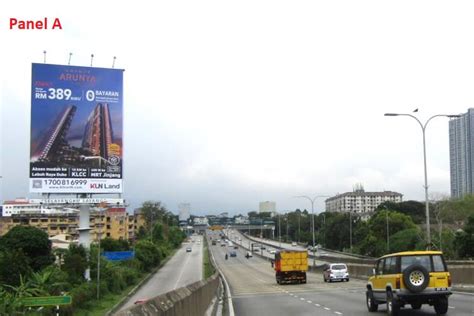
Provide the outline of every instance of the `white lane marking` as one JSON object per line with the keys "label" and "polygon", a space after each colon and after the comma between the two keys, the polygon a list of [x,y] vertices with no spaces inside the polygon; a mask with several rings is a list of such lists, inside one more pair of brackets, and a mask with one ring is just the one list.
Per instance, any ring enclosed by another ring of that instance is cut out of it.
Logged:
{"label": "white lane marking", "polygon": [[311,304],[312,302],[313,301],[307,300],[307,303]]}
{"label": "white lane marking", "polygon": [[448,306],[448,308],[452,309],[456,309],[455,308],[454,306]]}
{"label": "white lane marking", "polygon": [[336,311],[334,313],[339,315],[343,315],[341,314],[343,313]]}
{"label": "white lane marking", "polygon": [[318,307],[320,307],[322,305],[315,303],[314,305]]}
{"label": "white lane marking", "polygon": [[330,308],[326,307],[324,307],[324,309],[330,311]]}
{"label": "white lane marking", "polygon": [[306,300],[304,298],[300,298],[301,302],[302,301]]}
{"label": "white lane marking", "polygon": [[294,295],[295,298],[298,298],[298,295]]}
{"label": "white lane marking", "polygon": [[188,261],[189,261],[191,256],[187,256],[185,264],[183,265],[179,276],[174,286],[173,290],[176,289],[185,269],[187,266]]}

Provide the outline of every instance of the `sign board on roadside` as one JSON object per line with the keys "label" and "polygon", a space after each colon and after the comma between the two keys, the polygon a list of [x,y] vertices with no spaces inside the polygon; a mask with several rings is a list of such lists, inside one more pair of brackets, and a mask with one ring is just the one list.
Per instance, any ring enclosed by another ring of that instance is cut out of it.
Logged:
{"label": "sign board on roadside", "polygon": [[132,259],[134,258],[134,251],[112,251],[110,252],[104,252],[103,254],[106,259],[110,261],[120,261]]}
{"label": "sign board on roadside", "polygon": [[51,306],[64,305],[68,305],[72,303],[72,297],[70,296],[50,296],[46,297],[27,297],[21,298],[21,301],[23,305],[28,306]]}

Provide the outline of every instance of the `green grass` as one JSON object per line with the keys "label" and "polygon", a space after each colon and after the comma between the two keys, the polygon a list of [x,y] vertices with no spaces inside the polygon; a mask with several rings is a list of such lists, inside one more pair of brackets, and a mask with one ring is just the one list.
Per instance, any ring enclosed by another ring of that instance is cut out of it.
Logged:
{"label": "green grass", "polygon": [[204,235],[204,240],[203,259],[203,271],[204,279],[206,279],[214,274],[215,270],[210,261],[208,246],[207,240],[205,236]]}
{"label": "green grass", "polygon": [[89,308],[79,309],[74,310],[74,315],[83,316],[100,316],[104,315],[116,304],[133,289],[137,285],[132,285],[122,291],[121,293],[115,294],[110,293],[101,297],[99,301],[95,300],[88,302]]}

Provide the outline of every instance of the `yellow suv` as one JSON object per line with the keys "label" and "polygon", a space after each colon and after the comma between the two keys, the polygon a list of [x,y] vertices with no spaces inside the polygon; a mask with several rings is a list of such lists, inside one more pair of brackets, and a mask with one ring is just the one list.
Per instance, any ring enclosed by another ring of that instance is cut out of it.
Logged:
{"label": "yellow suv", "polygon": [[379,304],[385,303],[387,307],[387,311],[388,315],[393,316],[397,315],[401,307],[407,305],[411,305],[412,309],[420,309],[423,303],[433,306],[438,315],[446,315],[448,308],[448,298],[451,294],[451,277],[444,260],[442,252],[438,251],[412,251],[389,254],[377,259],[373,274],[369,279],[367,285],[366,297],[367,307],[370,312],[376,312]]}

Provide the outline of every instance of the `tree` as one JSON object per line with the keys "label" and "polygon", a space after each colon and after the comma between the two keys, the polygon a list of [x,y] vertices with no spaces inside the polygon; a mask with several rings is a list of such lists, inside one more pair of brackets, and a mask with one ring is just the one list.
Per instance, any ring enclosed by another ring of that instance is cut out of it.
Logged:
{"label": "tree", "polygon": [[161,257],[161,252],[157,246],[152,242],[148,240],[141,240],[136,243],[135,248],[135,255],[137,259],[141,262],[145,271],[149,271],[155,266],[159,265]]}
{"label": "tree", "polygon": [[386,210],[396,211],[403,214],[407,215],[411,217],[414,223],[420,224],[426,221],[425,204],[417,201],[410,200],[410,201],[399,202],[399,203],[388,201],[382,203],[376,208],[375,212],[378,212]]}
{"label": "tree", "polygon": [[144,202],[141,208],[141,213],[143,214],[147,231],[150,231],[151,229],[157,221],[161,221],[162,222],[164,217],[167,212],[166,208],[162,205],[160,201],[148,201]]}
{"label": "tree", "polygon": [[163,241],[164,240],[163,225],[163,224],[158,222],[154,224],[152,231],[152,241],[156,243],[159,243]]}
{"label": "tree", "polygon": [[127,240],[120,239],[118,240],[113,239],[109,237],[106,238],[101,240],[101,248],[105,251],[126,251],[130,249],[130,246]]}
{"label": "tree", "polygon": [[48,238],[48,234],[40,229],[30,226],[15,226],[6,234],[0,239],[0,248],[7,252],[21,249],[24,254],[28,259],[29,265],[34,271],[38,271],[54,262],[54,257],[51,251],[51,242]]}
{"label": "tree", "polygon": [[82,245],[70,244],[68,251],[64,256],[64,263],[62,267],[63,271],[67,272],[69,282],[73,284],[81,283],[84,279],[84,274],[88,266],[87,255],[85,248]]}
{"label": "tree", "polygon": [[464,258],[470,258],[474,257],[474,215],[471,215],[468,219],[467,223],[466,223],[462,232],[457,233],[454,242],[456,248],[458,253],[459,257]]}
{"label": "tree", "polygon": [[417,227],[413,228],[406,229],[399,231],[390,237],[390,248],[389,252],[398,252],[416,250],[422,250],[425,242],[421,239],[422,234],[419,228]]}
{"label": "tree", "polygon": [[175,226],[169,228],[169,241],[175,248],[178,247],[185,238],[185,233]]}
{"label": "tree", "polygon": [[65,273],[55,266],[49,266],[41,271],[32,273],[29,278],[30,286],[38,290],[38,293],[43,296],[60,295],[61,291],[62,291],[66,288],[67,284],[66,280],[67,276]]}
{"label": "tree", "polygon": [[386,240],[387,232],[387,216],[388,214],[389,228],[389,235],[391,236],[399,231],[412,228],[416,228],[415,224],[410,216],[398,212],[388,211],[380,211],[371,217],[368,223],[371,231],[374,236],[382,240]]}
{"label": "tree", "polygon": [[25,276],[31,273],[31,268],[29,263],[29,259],[25,255],[21,249],[14,249],[7,251],[0,251],[0,284],[8,284],[13,286],[20,285],[20,276]]}

